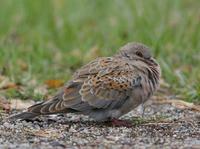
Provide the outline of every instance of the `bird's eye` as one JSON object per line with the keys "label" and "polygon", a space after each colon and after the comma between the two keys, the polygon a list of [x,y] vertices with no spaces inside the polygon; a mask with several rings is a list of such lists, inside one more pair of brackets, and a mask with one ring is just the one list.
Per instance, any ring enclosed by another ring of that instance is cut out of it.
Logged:
{"label": "bird's eye", "polygon": [[139,51],[137,51],[136,54],[137,56],[142,57],[143,57],[143,54]]}

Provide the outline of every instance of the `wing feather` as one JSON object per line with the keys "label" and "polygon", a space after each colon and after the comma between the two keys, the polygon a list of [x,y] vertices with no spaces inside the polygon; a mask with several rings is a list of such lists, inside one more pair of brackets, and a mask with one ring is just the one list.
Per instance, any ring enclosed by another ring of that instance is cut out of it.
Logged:
{"label": "wing feather", "polygon": [[124,60],[115,58],[108,57],[106,58],[100,58],[86,65],[75,73],[74,77],[74,81],[77,82],[82,79],[82,83],[83,83],[79,92],[81,96],[82,100],[82,101],[87,102],[92,106],[96,107],[97,108],[103,108],[107,107],[112,104],[111,103],[116,101],[120,101],[127,98],[130,94],[130,91],[135,87],[140,84],[140,79],[138,82],[138,78],[142,78],[136,73],[135,68],[130,69],[131,65],[125,61]]}
{"label": "wing feather", "polygon": [[100,58],[95,60],[84,66],[75,73],[72,81],[71,81],[65,86],[61,92],[56,95],[53,99],[29,108],[29,111],[38,113],[37,112],[45,114],[51,113],[55,113],[59,111],[63,111],[72,109],[78,111],[86,112],[92,109],[98,109],[115,108],[124,103],[126,99],[130,96],[130,92],[138,85],[140,85],[141,77],[134,70],[128,62],[121,59],[108,57],[106,58]]}

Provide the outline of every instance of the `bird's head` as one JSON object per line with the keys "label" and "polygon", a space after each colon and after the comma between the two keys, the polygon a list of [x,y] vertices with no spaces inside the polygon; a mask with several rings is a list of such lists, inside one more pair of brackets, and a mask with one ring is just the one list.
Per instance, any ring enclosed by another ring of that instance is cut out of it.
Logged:
{"label": "bird's head", "polygon": [[146,46],[144,44],[138,43],[129,43],[125,45],[120,49],[119,54],[120,55],[129,59],[130,60],[142,61],[143,62],[147,64],[148,65],[154,66],[158,66],[157,62],[156,61],[151,55],[150,49]]}
{"label": "bird's head", "polygon": [[160,66],[159,65],[156,61],[151,55],[150,49],[146,46],[140,43],[129,43],[122,47],[117,55],[117,56],[128,59],[130,63],[139,69],[145,71],[148,75],[148,76],[152,83],[155,87],[156,88],[157,88],[161,74]]}

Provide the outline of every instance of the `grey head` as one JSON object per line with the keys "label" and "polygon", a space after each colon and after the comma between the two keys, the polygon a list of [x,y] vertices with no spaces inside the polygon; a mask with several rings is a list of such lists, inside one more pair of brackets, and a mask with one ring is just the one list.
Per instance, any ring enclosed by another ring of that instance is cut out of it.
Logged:
{"label": "grey head", "polygon": [[157,65],[156,61],[152,58],[150,50],[150,48],[149,48],[143,44],[142,43],[138,43],[133,42],[129,43],[120,48],[120,50],[118,54],[116,55],[121,56],[128,58],[130,60],[140,60],[150,65]]}

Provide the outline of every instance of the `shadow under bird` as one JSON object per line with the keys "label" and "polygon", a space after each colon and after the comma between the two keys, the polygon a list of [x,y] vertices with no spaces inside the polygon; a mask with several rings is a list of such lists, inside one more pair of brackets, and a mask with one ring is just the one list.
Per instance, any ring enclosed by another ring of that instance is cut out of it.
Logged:
{"label": "shadow under bird", "polygon": [[37,116],[42,115],[47,115],[61,113],[71,113],[82,114],[87,115],[97,121],[110,121],[115,120],[142,104],[150,98],[159,86],[160,73],[160,66],[156,61],[151,55],[150,49],[146,46],[140,43],[129,43],[122,47],[121,47],[118,53],[111,57],[101,57],[94,60],[82,67],[74,73],[73,78],[61,89],[59,93],[55,95],[52,99],[34,105],[30,107],[24,112],[10,117],[10,119],[31,119]]}

